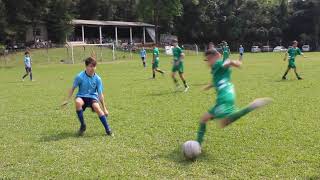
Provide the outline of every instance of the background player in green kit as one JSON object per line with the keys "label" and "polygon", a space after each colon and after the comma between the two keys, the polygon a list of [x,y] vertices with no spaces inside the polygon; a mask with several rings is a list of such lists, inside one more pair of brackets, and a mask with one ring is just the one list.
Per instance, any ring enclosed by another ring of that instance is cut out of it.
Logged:
{"label": "background player in green kit", "polygon": [[237,111],[236,112],[235,102],[236,98],[233,84],[231,82],[231,67],[240,67],[242,63],[239,61],[232,61],[228,59],[225,61],[221,58],[221,54],[215,49],[209,50],[205,53],[207,63],[211,69],[212,77],[212,83],[204,88],[204,90],[208,90],[214,87],[216,91],[217,96],[216,101],[216,105],[211,108],[207,113],[205,113],[201,119],[198,132],[197,141],[201,144],[203,141],[206,129],[206,125],[209,120],[214,119],[222,119],[218,122],[220,122],[222,128],[227,126],[241,118],[241,117],[258,108],[266,105],[271,102],[271,98],[260,98],[255,100],[246,107]]}
{"label": "background player in green kit", "polygon": [[157,45],[154,45],[153,50],[153,54],[152,67],[153,77],[151,78],[155,79],[155,73],[158,72],[162,74],[164,74],[164,71],[160,70],[159,67],[159,54],[160,56],[159,49],[155,46]]}
{"label": "background player in green kit", "polygon": [[188,86],[184,76],[184,63],[183,65],[184,55],[183,50],[178,46],[178,42],[177,40],[173,40],[173,44],[174,48],[172,49],[173,53],[173,59],[172,76],[173,80],[177,88],[179,87],[179,84],[177,79],[176,78],[176,72],[178,72],[181,79],[184,85],[185,89],[184,91],[187,92],[189,88],[189,86]]}
{"label": "background player in green kit", "polygon": [[302,79],[297,72],[296,66],[295,63],[295,58],[297,55],[301,55],[305,58],[306,58],[301,51],[297,46],[298,46],[298,42],[297,41],[293,41],[292,48],[289,48],[285,55],[284,61],[286,61],[288,57],[289,54],[289,60],[288,60],[289,62],[288,67],[282,78],[284,80],[286,80],[286,76],[290,70],[290,69],[294,69],[294,71],[298,80],[302,80]]}
{"label": "background player in green kit", "polygon": [[230,53],[230,49],[226,41],[224,41],[222,42],[223,46],[222,48],[223,50],[223,59],[224,61],[228,59],[229,59]]}

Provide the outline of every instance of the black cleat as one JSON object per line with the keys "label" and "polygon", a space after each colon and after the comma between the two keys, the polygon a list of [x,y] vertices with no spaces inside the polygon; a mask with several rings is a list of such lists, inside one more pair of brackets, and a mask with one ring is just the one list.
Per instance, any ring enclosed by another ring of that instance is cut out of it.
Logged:
{"label": "black cleat", "polygon": [[106,134],[108,136],[114,137],[114,135],[111,131],[107,131]]}
{"label": "black cleat", "polygon": [[288,79],[284,76],[283,75],[282,80],[286,80]]}
{"label": "black cleat", "polygon": [[303,78],[299,77],[298,76],[298,80],[303,80]]}
{"label": "black cleat", "polygon": [[81,126],[78,132],[79,137],[80,136],[83,136],[85,131],[86,131],[86,125],[82,126]]}

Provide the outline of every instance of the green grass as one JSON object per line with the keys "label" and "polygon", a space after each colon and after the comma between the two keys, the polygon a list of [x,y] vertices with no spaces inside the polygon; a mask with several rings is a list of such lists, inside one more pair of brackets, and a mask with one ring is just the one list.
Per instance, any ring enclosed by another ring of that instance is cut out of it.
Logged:
{"label": "green grass", "polygon": [[[194,162],[184,160],[180,152],[180,147],[183,142],[195,138],[199,119],[215,102],[214,90],[206,92],[201,91],[202,86],[211,81],[209,70],[202,61],[203,57],[190,56],[186,58],[186,76],[191,87],[189,93],[175,92],[169,74],[163,77],[158,75],[156,80],[148,80],[151,76],[150,67],[143,69],[140,60],[136,58],[130,61],[113,61],[98,65],[98,74],[103,78],[106,100],[111,114],[109,120],[116,136],[112,138],[104,136],[104,130],[97,116],[89,111],[84,112],[88,130],[83,138],[75,136],[79,126],[73,103],[62,111],[59,106],[71,85],[76,74],[84,68],[82,64],[71,65],[40,62],[34,65],[33,70],[35,82],[21,82],[20,79],[24,72],[22,64],[18,62],[21,56],[11,57],[17,59],[16,63],[0,67],[0,179],[108,179],[112,178],[123,179],[141,178],[158,179],[195,179],[320,179],[319,113],[320,89],[319,77],[320,69],[319,53],[307,53],[308,59],[298,58],[297,63],[298,69],[305,80],[301,81],[296,80],[292,72],[288,75],[289,81],[279,81],[288,63],[282,61],[282,55],[273,52],[265,54],[246,54],[243,68],[233,71],[233,79],[237,94],[237,105],[241,107],[258,97],[273,97],[274,103],[266,108],[250,114],[226,129],[219,129],[213,122],[209,124],[203,147],[203,155]],[[169,72],[171,66],[169,57],[161,57],[160,67]],[[56,53],[56,57],[63,56]]]}

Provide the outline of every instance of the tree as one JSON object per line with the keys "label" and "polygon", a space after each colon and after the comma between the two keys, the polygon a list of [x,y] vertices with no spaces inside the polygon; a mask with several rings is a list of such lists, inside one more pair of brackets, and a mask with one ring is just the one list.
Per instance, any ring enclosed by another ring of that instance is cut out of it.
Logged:
{"label": "tree", "polygon": [[5,5],[2,0],[0,0],[0,43],[4,41],[5,40],[6,32],[7,24],[5,10]]}
{"label": "tree", "polygon": [[[24,8],[26,18],[28,22],[30,22],[32,29],[35,30],[38,24],[39,25],[45,17],[47,12],[46,13],[47,2],[49,1],[45,0],[26,0],[25,3],[26,3],[25,10]],[[33,31],[33,34],[34,40],[35,42],[36,32],[37,31]]]}
{"label": "tree", "polygon": [[70,34],[72,30],[72,26],[70,25],[73,15],[69,13],[72,6],[72,1],[70,0],[55,0],[50,2],[49,6],[49,10],[47,18],[47,23],[49,38],[54,41],[57,42],[61,43],[65,42],[66,38],[66,36]]}
{"label": "tree", "polygon": [[167,31],[172,30],[174,17],[181,16],[183,11],[183,7],[180,0],[140,0],[138,6],[139,17],[144,20],[150,22],[154,23],[156,27],[155,29],[156,37],[156,42],[158,42],[159,34],[159,25],[161,25],[161,30],[163,31]]}

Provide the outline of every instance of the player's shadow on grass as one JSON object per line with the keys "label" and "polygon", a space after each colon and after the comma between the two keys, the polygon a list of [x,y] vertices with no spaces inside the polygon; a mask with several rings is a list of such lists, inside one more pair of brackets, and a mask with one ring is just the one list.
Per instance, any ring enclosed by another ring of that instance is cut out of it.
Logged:
{"label": "player's shadow on grass", "polygon": [[294,79],[289,79],[285,80],[279,79],[281,80],[276,80],[273,82],[280,83],[287,83],[295,81],[299,81]]}
{"label": "player's shadow on grass", "polygon": [[89,136],[84,135],[86,136],[80,136],[75,132],[60,132],[62,133],[48,135],[44,136],[39,140],[42,142],[47,142],[58,141],[70,138],[84,138]]}
{"label": "player's shadow on grass", "polygon": [[194,163],[198,161],[207,161],[214,162],[213,157],[211,157],[211,155],[206,153],[205,151],[201,153],[201,155],[195,160],[187,160],[183,155],[181,151],[181,147],[178,147],[176,148],[168,154],[166,154],[162,157],[164,158],[174,162],[179,165],[184,166],[188,166],[193,164]]}
{"label": "player's shadow on grass", "polygon": [[172,91],[167,91],[152,93],[148,94],[148,96],[161,96],[170,95],[178,93],[182,93],[184,91],[178,91],[170,90]]}

